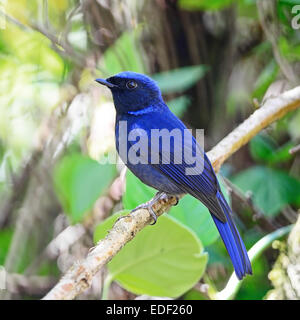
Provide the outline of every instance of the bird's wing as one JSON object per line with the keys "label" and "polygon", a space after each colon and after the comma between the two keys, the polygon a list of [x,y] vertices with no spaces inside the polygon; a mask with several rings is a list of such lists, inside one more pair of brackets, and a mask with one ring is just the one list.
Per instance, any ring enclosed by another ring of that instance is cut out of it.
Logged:
{"label": "bird's wing", "polygon": [[[220,188],[215,174],[210,162],[203,150],[201,150],[203,159],[203,169],[201,173],[198,173],[194,167],[188,166],[184,160],[182,164],[176,164],[172,162],[168,164],[163,163],[155,164],[150,164],[170,179],[176,184],[185,192],[190,194],[200,200],[209,210],[212,213],[220,220],[223,222],[227,221],[226,217],[216,195]],[[186,169],[190,169],[192,171],[188,176],[186,173]],[[162,160],[164,155],[160,154]],[[197,144],[197,148],[201,147]],[[194,140],[194,143],[197,143],[196,140]]]}
{"label": "bird's wing", "polygon": [[[217,218],[223,222],[227,221],[226,217],[216,195],[220,188],[216,176],[209,160],[202,148],[200,147],[195,138],[191,135],[191,139],[185,140],[182,150],[182,156],[183,160],[180,164],[174,162],[175,156],[174,148],[170,148],[170,161],[166,157],[161,145],[158,151],[159,155],[159,160],[157,164],[152,164],[150,158],[152,150],[150,141],[148,144],[148,159],[142,159],[154,168],[164,175],[179,187],[184,193],[188,193],[200,200]],[[193,159],[189,159],[195,151],[196,149],[203,161],[203,170],[199,173],[196,168],[190,165]],[[136,145],[129,141],[130,147],[134,149]],[[186,168],[191,171],[189,175],[186,174]],[[142,158],[144,154],[140,153],[140,157]],[[140,134],[141,136],[145,133],[141,131]]]}

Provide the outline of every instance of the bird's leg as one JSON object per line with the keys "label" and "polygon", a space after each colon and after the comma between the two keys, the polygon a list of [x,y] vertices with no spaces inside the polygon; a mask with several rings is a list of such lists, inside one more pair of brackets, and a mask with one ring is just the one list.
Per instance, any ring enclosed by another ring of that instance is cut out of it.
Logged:
{"label": "bird's leg", "polygon": [[176,203],[175,205],[177,205],[179,201],[180,197],[176,195],[167,194],[167,193],[160,191],[156,193],[157,194],[153,197],[154,198],[146,203],[140,205],[130,212],[133,212],[139,209],[147,209],[152,217],[154,221],[154,222],[150,224],[153,225],[155,224],[157,220],[157,216],[154,211],[152,207],[155,203],[159,201],[164,199],[168,199],[170,197],[175,197],[177,202]]}
{"label": "bird's leg", "polygon": [[[168,194],[164,193],[166,192],[158,191],[155,196],[149,201],[136,207],[136,208],[131,211],[131,213],[136,211],[140,209],[144,209],[148,210],[150,214],[154,221],[154,222],[150,224],[153,225],[155,224],[157,220],[157,216],[154,211],[152,207],[156,202],[164,199],[168,199],[170,197],[175,197],[177,202],[173,205],[177,205],[179,201],[180,197],[180,196]],[[122,216],[117,219],[119,220],[127,216]]]}
{"label": "bird's leg", "polygon": [[154,222],[150,224],[153,225],[155,224],[157,220],[157,216],[154,211],[152,207],[156,202],[168,196],[167,195],[167,194],[163,192],[159,191],[160,192],[157,192],[155,196],[151,200],[146,203],[142,204],[138,206],[130,212],[133,212],[140,209],[147,209],[149,212],[154,221]]}

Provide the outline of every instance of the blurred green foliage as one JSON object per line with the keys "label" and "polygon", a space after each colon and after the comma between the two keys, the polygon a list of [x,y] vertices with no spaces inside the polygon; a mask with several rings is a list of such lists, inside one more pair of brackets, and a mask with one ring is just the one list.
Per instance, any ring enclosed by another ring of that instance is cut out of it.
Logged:
{"label": "blurred green foliage", "polygon": [[274,140],[269,136],[265,134],[259,134],[250,141],[250,152],[254,160],[263,164],[254,166],[232,177],[232,181],[242,190],[245,192],[250,191],[253,193],[253,199],[254,203],[262,212],[268,216],[276,216],[284,208],[289,204],[295,204],[297,207],[300,203],[300,184],[299,180],[291,176],[284,171],[275,167],[292,159],[292,155],[288,152],[292,148],[293,144],[289,142],[278,148]]}
{"label": "blurred green foliage", "polygon": [[262,99],[267,89],[270,85],[276,78],[279,69],[275,61],[272,59],[264,68],[257,79],[254,85],[254,89],[252,95],[254,97],[258,99]]}
{"label": "blurred green foliage", "polygon": [[96,161],[80,154],[73,154],[63,157],[55,167],[53,176],[56,194],[60,200],[66,214],[68,214],[72,223],[77,223],[82,221],[86,214],[92,207],[100,195],[104,193],[112,182],[116,175],[116,169],[115,165],[107,164],[100,164]]}
{"label": "blurred green foliage", "polygon": [[184,67],[170,71],[164,72],[158,74],[154,74],[152,77],[158,84],[163,94],[177,93],[180,92],[185,91],[194,85],[204,76],[208,69],[207,66],[200,65],[198,66],[194,66]]}
{"label": "blurred green foliage", "polygon": [[182,117],[187,110],[188,106],[190,105],[191,101],[189,97],[185,95],[183,95],[179,97],[168,101],[168,106],[177,117]]}
{"label": "blurred green foliage", "polygon": [[4,229],[0,230],[0,265],[3,265],[5,261],[5,258],[9,249],[13,233],[13,230],[9,228],[10,229]]}
{"label": "blurred green foliage", "polygon": [[179,5],[183,8],[189,10],[221,10],[231,5],[235,0],[213,0],[209,1],[201,0],[179,0]]}
{"label": "blurred green foliage", "polygon": [[293,142],[288,142],[278,148],[275,142],[269,135],[259,134],[253,138],[250,142],[249,146],[250,148],[250,152],[254,160],[258,162],[262,162],[270,165],[274,165],[286,162],[292,159],[292,156],[289,151],[294,145]]}
{"label": "blurred green foliage", "polygon": [[289,204],[294,204],[298,205],[300,202],[300,182],[296,179],[291,177],[287,174],[285,172],[262,166],[255,166],[240,173],[232,178],[232,181],[245,192],[248,191],[253,191],[253,202],[259,208],[268,216],[276,216],[284,208]]}
{"label": "blurred green foliage", "polygon": [[144,73],[145,71],[144,65],[142,59],[138,45],[138,37],[140,33],[138,28],[134,32],[124,32],[116,41],[111,47],[106,50],[104,55],[100,63],[100,69],[108,76],[115,74],[121,71],[128,70],[136,72]]}

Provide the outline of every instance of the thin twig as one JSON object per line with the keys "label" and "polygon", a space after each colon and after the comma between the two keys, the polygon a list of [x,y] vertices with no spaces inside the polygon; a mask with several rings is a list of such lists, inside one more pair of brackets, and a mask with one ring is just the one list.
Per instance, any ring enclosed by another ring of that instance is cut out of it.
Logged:
{"label": "thin twig", "polygon": [[85,60],[83,56],[82,56],[72,48],[69,44],[65,42],[60,40],[56,35],[52,33],[47,29],[43,27],[36,24],[28,25],[24,24],[14,17],[4,12],[0,11],[0,14],[4,16],[6,20],[14,24],[24,31],[36,31],[42,34],[51,41],[53,49],[59,53],[61,55],[67,58],[72,60],[75,64],[81,67],[84,65]]}
{"label": "thin twig", "polygon": [[47,29],[51,28],[50,27],[48,12],[48,0],[43,0],[42,9],[43,13],[44,27]]}
{"label": "thin twig", "polygon": [[49,259],[53,260],[53,259],[58,257],[61,253],[65,251],[72,245],[80,239],[86,232],[86,230],[83,225],[79,224],[69,226],[57,235],[38,256],[30,265],[24,272],[25,275],[30,275],[37,271],[40,266],[45,259]]}
{"label": "thin twig", "polygon": [[229,180],[224,177],[223,178],[223,179],[225,183],[228,187],[230,192],[242,203],[246,204],[251,210],[253,214],[252,219],[262,226],[265,230],[274,231],[276,228],[275,224],[274,226],[268,219],[267,220],[261,210],[254,204],[251,196],[246,195],[241,191]]}
{"label": "thin twig", "polygon": [[12,273],[6,273],[6,290],[14,294],[23,294],[25,293],[31,295],[42,295],[46,293],[55,283],[55,277],[43,276],[25,276],[20,274]]}
{"label": "thin twig", "polygon": [[294,147],[289,150],[289,153],[293,155],[294,154],[299,152],[300,150],[300,144]]}
{"label": "thin twig", "polygon": [[[56,300],[63,299],[73,299],[81,293],[91,286],[93,276],[115,256],[123,247],[127,243],[134,238],[134,236],[152,221],[150,214],[147,209],[140,209],[133,212],[129,215],[117,221],[106,237],[102,240],[90,251],[85,260],[72,266],[65,275],[58,283],[44,298]],[[218,171],[220,167],[231,155],[248,142],[255,135],[261,130],[283,116],[290,111],[300,107],[300,86],[285,92],[275,98],[268,99],[262,107],[256,111],[246,120],[211,150],[208,155],[216,171]],[[152,207],[159,216],[169,209],[177,200],[172,197],[158,202]]]}
{"label": "thin twig", "polygon": [[291,83],[295,84],[299,82],[297,77],[293,69],[289,63],[281,53],[277,43],[280,35],[279,23],[278,23],[276,7],[276,1],[272,0],[267,1],[263,0],[259,0],[256,2],[258,11],[260,23],[266,36],[267,40],[269,40],[272,46],[274,56],[283,74]]}
{"label": "thin twig", "polygon": [[19,176],[14,177],[14,182],[10,192],[8,193],[7,197],[0,208],[0,228],[2,228],[6,225],[8,225],[9,221],[12,217],[12,214],[16,208],[17,208],[25,194],[26,194],[26,190],[28,186],[29,177],[32,171],[32,169],[38,162],[40,158],[42,153],[40,149],[34,151],[22,170]]}

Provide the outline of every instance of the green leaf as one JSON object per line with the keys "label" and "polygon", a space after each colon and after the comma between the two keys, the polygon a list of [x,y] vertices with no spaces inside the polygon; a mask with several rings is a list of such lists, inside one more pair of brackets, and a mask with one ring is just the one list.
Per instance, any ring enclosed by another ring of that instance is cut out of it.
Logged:
{"label": "green leaf", "polygon": [[250,142],[249,146],[250,148],[250,152],[253,158],[257,161],[261,160],[270,165],[273,165],[291,160],[292,156],[289,151],[294,145],[294,143],[290,142],[287,143],[282,146],[277,148],[273,140],[268,136],[263,134],[259,134],[253,138]]}
{"label": "green leaf", "polygon": [[270,282],[268,278],[268,274],[270,271],[270,266],[267,261],[266,256],[262,255],[252,262],[252,268],[253,276],[245,278],[241,287],[237,293],[235,300],[262,300],[266,294],[271,288]]}
{"label": "green leaf", "polygon": [[289,152],[290,149],[296,145],[292,142],[287,142],[272,153],[272,155],[270,155],[268,163],[272,165],[285,162],[290,160],[292,157],[292,156]]}
{"label": "green leaf", "polygon": [[273,141],[266,135],[260,134],[256,136],[251,140],[249,145],[251,154],[254,159],[259,161],[260,160],[266,161],[270,159],[276,147]]}
{"label": "green leaf", "polygon": [[275,61],[276,60],[271,60],[266,66],[260,74],[256,81],[254,85],[254,89],[252,95],[254,97],[260,99],[263,97],[266,91],[272,82],[274,82],[277,76],[279,68],[278,67]]}
{"label": "green leaf", "polygon": [[280,37],[278,42],[279,44],[279,48],[281,53],[287,60],[292,62],[294,61],[298,61],[300,58],[300,45],[294,45],[289,42],[284,36]]}
{"label": "green leaf", "polygon": [[236,13],[240,20],[241,16],[242,18],[246,17],[252,19],[258,19],[258,14],[256,4],[256,0],[241,0],[237,1],[237,9]]}
{"label": "green leaf", "polygon": [[300,0],[279,0],[279,3],[293,5],[300,4],[299,1]]}
{"label": "green leaf", "polygon": [[276,216],[287,204],[298,204],[300,200],[300,182],[284,172],[262,166],[255,166],[240,173],[232,178],[232,182],[238,186],[241,190],[245,192],[249,190],[252,191],[254,204],[264,212],[268,216]]}
{"label": "green leaf", "polygon": [[163,94],[166,94],[185,91],[190,88],[194,85],[207,73],[208,67],[204,65],[200,65],[196,66],[190,66],[172,70],[152,75],[152,77],[158,84]]}
{"label": "green leaf", "polygon": [[184,95],[177,98],[171,100],[167,102],[168,105],[170,109],[176,116],[180,118],[184,113],[187,109],[191,101],[189,97],[185,95]]}
{"label": "green leaf", "polygon": [[187,10],[220,10],[225,8],[231,5],[236,0],[209,0],[211,1],[203,0],[179,0],[179,6]]}
{"label": "green leaf", "polygon": [[130,214],[131,210],[124,209],[115,213],[111,216],[106,219],[95,227],[94,231],[93,238],[95,244],[100,240],[104,239],[107,234],[107,233],[113,226],[116,221],[120,216],[124,216]]}
{"label": "green leaf", "polygon": [[[187,228],[172,218],[165,215],[160,217],[157,223],[153,226],[149,226],[144,229],[116,255],[108,265],[108,267],[111,279],[116,280],[123,288],[136,294],[146,294],[152,296],[157,296],[178,297],[194,286],[204,273],[207,261],[207,254],[203,252],[203,247],[196,235]],[[120,214],[118,213],[97,226],[95,231],[94,238],[95,243],[104,237]]]}
{"label": "green leaf", "polygon": [[116,174],[116,169],[114,165],[108,164],[100,164],[96,161],[80,154],[74,154],[63,157],[54,169],[54,184],[56,193],[61,202],[62,205],[65,212],[70,215],[72,224],[81,221],[84,217],[86,212],[91,209],[94,203],[97,199],[108,187]]}
{"label": "green leaf", "polygon": [[142,203],[144,203],[150,200],[154,196],[157,191],[141,182],[130,170],[127,170],[126,175],[126,190],[122,199],[124,208],[127,209],[133,209],[135,208]]}
{"label": "green leaf", "polygon": [[115,43],[106,50],[102,59],[101,60],[101,68],[109,75],[115,74],[123,71],[128,70],[141,73],[145,72],[141,56],[138,45],[138,39],[140,32],[140,27],[134,31],[130,32],[125,32],[119,37]]}
{"label": "green leaf", "polygon": [[169,215],[173,216],[177,220],[192,229],[201,241],[204,246],[210,245],[219,237],[217,229],[207,208],[198,200],[190,195],[187,195],[182,198],[177,206],[171,208]]}
{"label": "green leaf", "polygon": [[204,291],[203,293],[198,290],[194,289],[189,290],[186,294],[185,292],[183,299],[184,297],[184,300],[209,300],[209,298],[205,295]]}
{"label": "green leaf", "polygon": [[4,229],[0,230],[0,266],[4,264],[6,256],[8,252],[12,238],[13,234],[13,230],[11,229]]}

